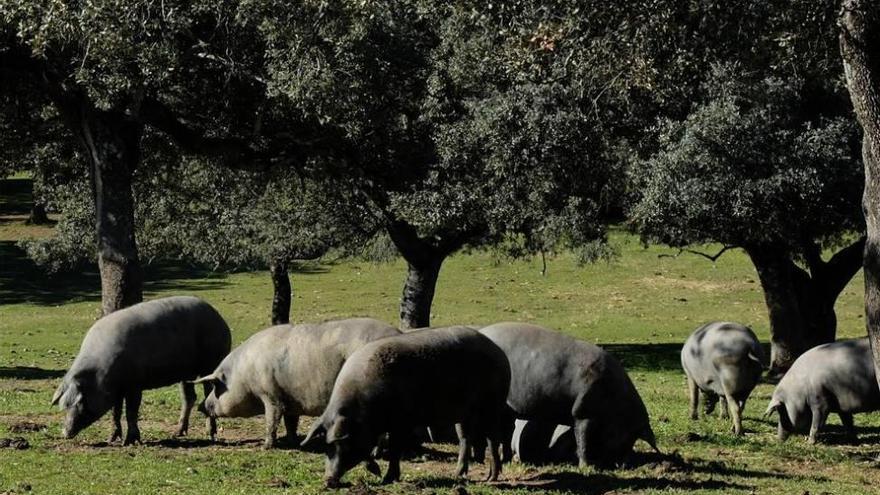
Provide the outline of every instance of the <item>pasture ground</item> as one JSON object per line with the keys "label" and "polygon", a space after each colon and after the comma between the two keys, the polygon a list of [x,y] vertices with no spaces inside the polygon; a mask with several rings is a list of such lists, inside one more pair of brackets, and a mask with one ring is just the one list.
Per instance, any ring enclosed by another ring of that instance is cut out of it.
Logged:
{"label": "pasture ground", "polygon": [[[426,455],[403,464],[403,482],[385,488],[360,466],[349,473],[342,493],[483,493],[487,494],[568,493],[702,493],[835,494],[880,493],[880,415],[857,415],[860,444],[847,445],[835,415],[821,445],[812,446],[800,435],[781,445],[775,441],[775,423],[760,419],[773,387],[763,383],[753,394],[745,413],[745,437],[734,438],[728,422],[714,417],[688,420],[684,377],[677,358],[681,343],[696,326],[708,320],[727,319],[749,324],[766,343],[768,336],[766,312],[755,272],[742,252],[728,252],[716,264],[696,256],[662,257],[676,251],[659,247],[643,248],[633,236],[615,231],[610,239],[621,255],[613,261],[579,268],[570,254],[552,256],[546,276],[540,276],[540,260],[512,261],[481,252],[457,255],[444,264],[432,316],[434,324],[485,324],[506,320],[535,322],[605,346],[624,363],[648,407],[663,456],[654,454],[642,443],[632,466],[609,470],[507,465],[499,483],[478,482],[486,468],[477,464],[466,484],[454,480],[454,447],[432,445]],[[106,417],[71,441],[60,438],[61,413],[49,406],[51,395],[76,352],[82,337],[98,315],[100,290],[94,267],[72,274],[47,276],[31,264],[14,243],[25,236],[51,234],[51,229],[22,226],[27,196],[22,179],[0,182],[0,438],[25,438],[28,449],[0,448],[0,493],[214,493],[322,493],[323,456],[290,448],[263,452],[261,418],[222,420],[218,444],[207,443],[203,424],[198,414],[187,439],[172,439],[179,406],[176,386],[146,393],[140,421],[144,445],[129,447],[105,444],[110,422]],[[295,321],[311,321],[365,314],[395,323],[404,270],[403,263],[378,264],[348,261],[307,266],[292,276],[295,293],[292,315]],[[215,305],[233,328],[235,344],[267,325],[272,286],[267,272],[218,274],[167,262],[147,267],[146,299],[175,294],[195,294]],[[837,305],[841,338],[864,334],[861,274],[848,286]]]}

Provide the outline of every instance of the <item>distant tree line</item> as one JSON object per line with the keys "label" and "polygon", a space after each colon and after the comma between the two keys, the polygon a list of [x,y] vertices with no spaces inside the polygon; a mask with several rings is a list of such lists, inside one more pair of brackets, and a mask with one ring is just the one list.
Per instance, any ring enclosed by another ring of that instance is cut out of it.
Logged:
{"label": "distant tree line", "polygon": [[[276,291],[272,321],[288,321],[291,295],[288,266],[332,252],[346,255],[399,254],[408,264],[400,304],[401,327],[427,327],[436,284],[445,259],[464,248],[501,246],[520,257],[566,249],[595,252],[610,223],[623,223],[647,242],[681,248],[713,242],[744,250],[755,265],[769,310],[773,373],[783,373],[802,351],[836,337],[835,300],[873,250],[874,225],[862,215],[863,161],[870,172],[875,73],[873,45],[853,41],[873,36],[877,17],[860,1],[767,1],[744,5],[732,2],[523,0],[487,4],[459,1],[152,2],[140,0],[92,3],[1,0],[0,11],[0,171],[32,170],[42,197],[63,214],[54,239],[29,244],[30,256],[56,269],[98,256],[104,314],[142,300],[142,260],[172,256],[222,266],[269,268]],[[871,318],[869,297],[869,328],[880,328],[880,316]],[[876,279],[866,272],[870,297]],[[864,149],[858,121],[867,132]]]}

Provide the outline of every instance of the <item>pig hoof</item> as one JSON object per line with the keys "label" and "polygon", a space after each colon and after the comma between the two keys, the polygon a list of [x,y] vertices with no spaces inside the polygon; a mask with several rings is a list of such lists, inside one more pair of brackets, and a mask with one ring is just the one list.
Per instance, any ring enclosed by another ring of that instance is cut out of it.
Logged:
{"label": "pig hoof", "polygon": [[107,443],[111,444],[116,442],[122,440],[122,435],[121,431],[117,430],[116,430],[111,433]]}
{"label": "pig hoof", "polygon": [[188,432],[188,429],[186,428],[180,427],[175,434],[176,437],[183,437],[187,436]]}
{"label": "pig hoof", "polygon": [[134,432],[130,432],[126,437],[123,443],[123,446],[138,444],[142,444],[141,439],[139,431]]}
{"label": "pig hoof", "polygon": [[274,448],[274,442],[265,441],[262,447],[263,450],[270,450]]}

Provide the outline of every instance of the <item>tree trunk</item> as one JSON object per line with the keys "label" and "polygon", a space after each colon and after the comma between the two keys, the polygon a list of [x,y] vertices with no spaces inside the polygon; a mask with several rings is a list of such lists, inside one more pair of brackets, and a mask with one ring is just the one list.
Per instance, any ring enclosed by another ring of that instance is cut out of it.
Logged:
{"label": "tree trunk", "polygon": [[408,262],[408,269],[400,306],[400,320],[401,328],[406,329],[421,328],[430,326],[430,316],[436,285],[444,257],[438,257],[416,262]]}
{"label": "tree trunk", "polygon": [[32,206],[31,211],[26,223],[30,225],[45,225],[50,223],[46,210],[46,202],[40,198],[35,197],[34,202]]}
{"label": "tree trunk", "polygon": [[270,265],[270,272],[273,284],[274,291],[271,314],[272,324],[275,325],[286,324],[290,322],[290,313],[292,292],[287,265],[282,261],[276,261]]}
{"label": "tree trunk", "polygon": [[769,315],[771,332],[771,355],[769,376],[774,378],[783,375],[798,356],[812,347],[835,340],[837,320],[834,306],[839,295],[861,266],[864,238],[836,253],[828,262],[820,260],[818,246],[810,246],[808,259],[809,273],[794,263],[790,253],[785,249],[773,246],[753,246],[746,249],[757,271],[762,286]]}
{"label": "tree trunk", "polygon": [[140,141],[143,129],[142,125],[132,121],[122,114],[95,110],[84,105],[77,116],[77,132],[90,160],[90,170],[96,218],[98,260],[102,290],[102,310],[104,315],[142,301],[143,279],[135,237],[134,202],[132,188],[132,178],[140,158]]}
{"label": "tree trunk", "polygon": [[405,329],[423,328],[430,326],[431,309],[441,266],[448,255],[461,247],[463,243],[459,238],[449,238],[445,242],[435,238],[421,238],[414,226],[397,219],[386,224],[386,229],[393,243],[409,265],[400,303],[400,328]]}
{"label": "tree trunk", "polygon": [[47,202],[43,192],[44,173],[42,169],[42,165],[38,165],[33,177],[31,190],[32,203],[31,212],[25,223],[31,225],[45,225],[50,223],[46,210]]}
{"label": "tree trunk", "polygon": [[844,0],[840,22],[840,43],[848,87],[856,115],[863,129],[863,161],[865,169],[865,185],[863,197],[863,206],[867,227],[867,239],[864,256],[866,326],[873,352],[875,367],[880,368],[880,161],[880,73],[880,4],[874,1],[860,0]]}
{"label": "tree trunk", "polygon": [[783,374],[806,348],[804,336],[805,324],[803,301],[797,289],[803,283],[805,278],[792,268],[793,263],[785,256],[759,249],[751,249],[747,251],[757,271],[763,290],[770,321],[771,345],[770,376],[778,376]]}

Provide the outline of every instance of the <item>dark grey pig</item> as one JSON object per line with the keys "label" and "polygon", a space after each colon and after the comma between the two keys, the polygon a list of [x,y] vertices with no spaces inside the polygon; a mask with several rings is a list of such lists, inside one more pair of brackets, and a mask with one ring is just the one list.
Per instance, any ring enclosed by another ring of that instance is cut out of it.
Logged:
{"label": "dark grey pig", "polygon": [[699,418],[697,413],[700,390],[704,395],[706,414],[711,413],[721,396],[720,417],[726,417],[729,409],[735,435],[742,435],[742,413],[749,395],[758,383],[763,369],[762,363],[763,353],[757,338],[750,328],[740,324],[729,322],[711,322],[700,327],[692,333],[683,346],[681,353],[681,363],[687,377],[690,402],[690,415],[693,420]]}
{"label": "dark grey pig", "polygon": [[[127,428],[124,444],[140,442],[140,434],[137,423],[142,391],[162,387],[180,382],[183,402],[177,435],[187,434],[190,412],[196,400],[194,385],[188,381],[211,372],[229,351],[231,343],[230,331],[224,320],[212,306],[196,297],[176,296],[140,303],[107,315],[95,323],[86,334],[78,354],[54,395],[52,403],[67,411],[63,432],[66,438],[71,438],[93,423],[109,410],[113,409],[113,429],[110,442],[121,439],[121,410],[125,401]],[[212,439],[216,431],[216,422],[210,418],[209,427]]]}
{"label": "dark grey pig", "polygon": [[319,416],[327,405],[338,373],[347,358],[366,343],[382,338],[400,334],[399,330],[383,322],[368,318],[356,318],[314,324],[286,325],[274,326],[256,333],[231,352],[211,374],[197,381],[213,384],[213,391],[200,406],[200,410],[210,417],[247,417],[265,413],[266,431],[264,447],[271,448],[275,443],[279,421],[283,417],[288,437],[295,439],[299,415]]}
{"label": "dark grey pig", "polygon": [[599,347],[535,325],[508,322],[491,325],[480,330],[504,351],[510,361],[512,380],[507,402],[518,418],[574,426],[579,465],[588,463],[607,464],[620,461],[629,455],[636,440],[643,439],[656,450],[655,439],[644,404],[627,374],[616,359]]}
{"label": "dark grey pig", "polygon": [[459,435],[458,475],[467,474],[470,440],[477,437],[486,438],[490,449],[490,479],[496,480],[501,470],[499,446],[507,412],[505,401],[510,382],[510,368],[504,353],[488,339],[472,329],[463,327],[420,330],[372,342],[355,352],[344,364],[334,385],[332,395],[325,411],[314,424],[303,444],[322,434],[328,447],[325,477],[328,486],[337,486],[342,475],[362,461],[370,471],[378,474],[378,467],[370,456],[380,436],[387,433],[389,466],[382,483],[399,481],[401,445],[415,428],[433,424],[455,424]]}
{"label": "dark grey pig", "polygon": [[809,443],[816,443],[819,429],[823,427],[829,413],[837,413],[841,419],[851,440],[856,440],[852,414],[880,410],[880,396],[868,338],[852,340],[846,340],[817,346],[802,354],[793,364],[774,390],[766,415],[776,412],[778,416],[778,439],[783,442],[793,431],[806,431],[809,427]]}

